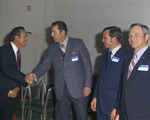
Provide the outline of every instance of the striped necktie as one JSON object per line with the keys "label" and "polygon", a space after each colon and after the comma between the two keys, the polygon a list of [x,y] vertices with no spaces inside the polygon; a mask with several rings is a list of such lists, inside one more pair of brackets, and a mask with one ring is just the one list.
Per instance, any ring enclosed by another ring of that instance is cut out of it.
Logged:
{"label": "striped necktie", "polygon": [[60,44],[62,59],[64,60],[65,54],[65,47],[63,43]]}
{"label": "striped necktie", "polygon": [[132,59],[128,68],[128,72],[127,81],[128,79],[129,78],[131,74],[133,69],[137,62],[137,54],[135,53]]}

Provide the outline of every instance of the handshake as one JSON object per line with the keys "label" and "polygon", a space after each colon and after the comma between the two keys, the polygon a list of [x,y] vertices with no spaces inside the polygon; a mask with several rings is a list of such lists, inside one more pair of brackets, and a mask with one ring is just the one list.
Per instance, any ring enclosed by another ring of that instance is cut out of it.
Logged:
{"label": "handshake", "polygon": [[32,84],[35,79],[35,77],[33,73],[29,73],[25,75],[25,82],[29,84]]}

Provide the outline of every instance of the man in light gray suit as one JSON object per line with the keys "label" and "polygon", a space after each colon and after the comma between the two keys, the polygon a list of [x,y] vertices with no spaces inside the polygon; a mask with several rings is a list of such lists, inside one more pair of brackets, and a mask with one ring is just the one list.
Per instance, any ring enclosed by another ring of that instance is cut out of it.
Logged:
{"label": "man in light gray suit", "polygon": [[52,31],[51,35],[54,39],[55,43],[51,45],[48,49],[48,52],[46,57],[44,60],[33,73],[34,73],[37,79],[38,79],[53,66],[54,70],[54,80],[55,90],[57,102],[57,116],[58,120],[70,120],[70,115],[71,103],[73,103],[75,110],[77,118],[77,120],[87,120],[87,97],[90,93],[91,92],[92,78],[91,80],[92,74],[92,68],[89,53],[84,43],[81,39],[77,39],[68,37],[67,32],[67,27],[65,23],[61,21],[57,21],[53,23],[52,24]]}

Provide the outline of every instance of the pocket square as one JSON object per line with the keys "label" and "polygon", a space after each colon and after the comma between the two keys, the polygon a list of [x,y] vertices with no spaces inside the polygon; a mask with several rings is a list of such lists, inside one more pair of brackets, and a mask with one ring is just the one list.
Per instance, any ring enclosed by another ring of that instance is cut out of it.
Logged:
{"label": "pocket square", "polygon": [[75,54],[75,52],[70,53],[73,54]]}

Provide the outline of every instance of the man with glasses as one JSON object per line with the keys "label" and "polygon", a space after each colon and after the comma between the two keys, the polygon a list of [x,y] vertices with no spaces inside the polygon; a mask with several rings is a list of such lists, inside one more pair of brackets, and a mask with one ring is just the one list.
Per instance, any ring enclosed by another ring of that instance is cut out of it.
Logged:
{"label": "man with glasses", "polygon": [[29,79],[30,74],[25,75],[25,74],[20,71],[21,63],[21,55],[19,49],[26,46],[26,42],[28,41],[28,38],[24,28],[22,27],[15,27],[11,32],[9,36],[10,42],[9,44],[4,45],[0,47],[0,120],[12,120],[12,111],[13,107],[14,99],[17,95],[19,90],[20,90],[20,84],[25,82],[25,81],[30,84],[32,84],[33,80]]}

